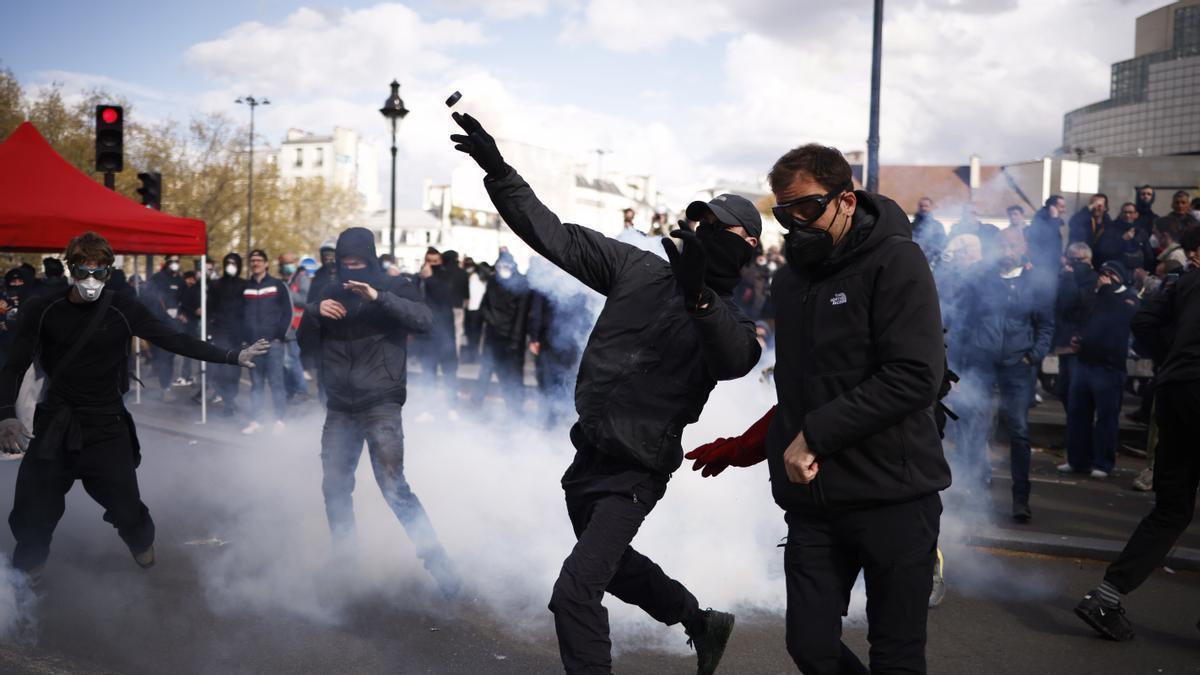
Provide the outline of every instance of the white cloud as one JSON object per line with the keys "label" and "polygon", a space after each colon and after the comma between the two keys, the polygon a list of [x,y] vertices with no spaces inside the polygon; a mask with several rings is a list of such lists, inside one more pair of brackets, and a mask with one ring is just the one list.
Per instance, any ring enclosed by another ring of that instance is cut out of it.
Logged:
{"label": "white cloud", "polygon": [[546,14],[551,4],[550,0],[445,0],[439,4],[442,9],[448,9],[454,11],[476,11],[481,12],[489,18],[500,20],[508,20],[520,18],[527,16],[541,16]]}
{"label": "white cloud", "polygon": [[[830,10],[814,0],[778,1],[665,0],[651,3],[628,0],[512,0],[492,7],[490,16],[539,16],[555,8],[562,27],[559,38],[597,51],[644,52],[650,69],[663,48],[700,43],[723,51],[722,69],[710,74],[714,94],[705,101],[681,98],[668,80],[659,90],[639,91],[636,111],[603,113],[572,103],[585,97],[569,87],[550,87],[535,67],[503,77],[487,60],[491,49],[537,49],[554,58],[554,39],[536,45],[505,42],[501,27],[480,21],[432,20],[401,4],[382,4],[362,10],[323,12],[302,8],[277,24],[245,23],[186,51],[188,61],[219,86],[202,97],[201,109],[217,108],[244,117],[231,101],[242,93],[268,94],[276,104],[260,111],[259,126],[274,141],[288,126],[323,132],[335,125],[354,127],[385,148],[388,141],[378,109],[394,76],[411,113],[400,130],[400,201],[413,204],[422,179],[444,180],[461,159],[445,139],[454,129],[441,100],[457,88],[465,94],[457,109],[474,112],[496,136],[551,148],[586,159],[596,147],[612,150],[604,166],[654,174],[675,202],[716,178],[754,181],[786,148],[815,139],[850,151],[866,147],[871,19],[869,2]],[[1083,11],[1071,0],[1015,1],[900,0],[889,2],[884,40],[882,146],[885,163],[958,163],[977,152],[988,162],[1016,162],[1048,152],[1059,143],[1063,112],[1106,97],[1111,62],[1132,56],[1133,18],[1158,0],[1123,3],[1094,0]],[[455,6],[485,10],[485,2],[461,0]]]}

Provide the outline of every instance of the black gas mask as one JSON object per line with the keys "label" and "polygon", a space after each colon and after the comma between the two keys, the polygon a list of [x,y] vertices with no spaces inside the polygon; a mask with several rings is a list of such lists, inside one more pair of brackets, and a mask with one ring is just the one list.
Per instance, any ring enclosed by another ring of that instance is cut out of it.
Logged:
{"label": "black gas mask", "polygon": [[838,189],[823,195],[812,195],[777,205],[772,210],[777,221],[788,231],[785,237],[784,255],[788,263],[795,269],[801,270],[806,269],[828,258],[834,247],[833,237],[827,229],[816,228],[812,226],[826,211],[831,201],[837,200],[838,204],[832,223],[836,223],[840,210],[840,199],[836,198],[846,190]]}

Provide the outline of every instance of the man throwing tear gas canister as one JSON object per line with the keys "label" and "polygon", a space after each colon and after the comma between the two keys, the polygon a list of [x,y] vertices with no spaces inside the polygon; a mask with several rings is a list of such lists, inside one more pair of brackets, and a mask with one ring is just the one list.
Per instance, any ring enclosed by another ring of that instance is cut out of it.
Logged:
{"label": "man throwing tear gas canister", "polygon": [[[74,238],[65,251],[72,284],[66,291],[38,296],[22,306],[23,315],[7,361],[0,373],[0,451],[17,454],[28,441],[28,448],[17,475],[13,510],[8,520],[16,542],[12,565],[36,580],[40,577],[54,530],[65,509],[65,496],[77,479],[82,481],[88,494],[105,509],[104,519],[115,527],[141,568],[154,565],[154,523],[141,500],[135,471],[141,458],[133,419],[123,405],[123,395],[128,389],[128,362],[131,337],[145,338],[158,348],[190,358],[253,368],[253,359],[266,353],[270,346],[262,340],[243,350],[221,349],[179,332],[178,328],[157,319],[133,295],[104,289],[113,271],[114,254],[106,239],[90,231]],[[42,402],[37,405],[32,434],[16,419],[14,405],[22,377],[36,355],[47,376]]]}
{"label": "man throwing tear gas canister", "polygon": [[611,673],[611,646],[603,598],[605,591],[641,608],[663,624],[682,623],[697,653],[700,674],[715,671],[733,627],[733,615],[699,608],[697,600],[685,587],[629,545],[643,521],[664,494],[669,476],[683,462],[680,436],[685,425],[695,422],[717,381],[741,377],[751,370],[761,354],[753,323],[736,308],[730,295],[761,234],[761,220],[754,206],[741,197],[722,195],[702,208],[704,221],[695,232],[685,229],[671,233],[683,243],[681,252],[671,240],[662,240],[671,264],[654,255],[575,224],[564,223],[540,202],[528,184],[503,159],[494,140],[471,115],[452,116],[465,133],[451,136],[458,150],[468,153],[486,173],[485,186],[502,219],[537,253],[607,298],[582,356],[574,398],[579,417],[569,433],[577,454],[561,480],[577,541],[553,587],[550,603],[564,666],[569,673]]}
{"label": "man throwing tear gas canister", "polygon": [[401,414],[406,398],[407,337],[411,333],[426,333],[432,325],[432,314],[415,285],[404,277],[387,275],[382,269],[375,251],[374,236],[368,229],[357,227],[343,231],[336,242],[336,268],[329,281],[305,310],[301,325],[302,339],[318,344],[328,409],[322,435],[323,494],[336,553],[347,555],[354,551],[355,522],[352,499],[355,473],[365,440],[374,474],[387,504],[401,521],[418,554],[447,597],[455,596],[460,583],[423,507],[404,477],[404,444]]}
{"label": "man throwing tear gas canister", "polygon": [[785,511],[788,533],[783,560],[787,594],[786,639],[789,654],[803,673],[868,673],[867,669],[841,640],[841,624],[857,574],[863,572],[868,600],[870,672],[925,673],[926,618],[934,571],[941,510],[939,492],[950,485],[950,471],[943,454],[934,410],[944,379],[945,354],[937,293],[927,259],[913,239],[907,217],[892,199],[854,189],[851,168],[837,149],[808,144],[790,151],[778,160],[769,174],[776,218],[785,228],[786,265],[777,272],[771,291],[777,314],[775,381],[779,403],[741,437],[716,441],[687,454],[706,475],[715,475],[728,466],[748,466],[767,459],[775,502]]}

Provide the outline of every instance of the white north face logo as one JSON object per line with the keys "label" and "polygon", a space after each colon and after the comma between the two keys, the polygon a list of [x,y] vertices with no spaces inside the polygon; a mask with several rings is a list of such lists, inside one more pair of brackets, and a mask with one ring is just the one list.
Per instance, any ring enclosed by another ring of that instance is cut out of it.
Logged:
{"label": "white north face logo", "polygon": [[831,305],[835,306],[842,305],[847,303],[847,297],[845,293],[839,292],[834,295],[830,300]]}

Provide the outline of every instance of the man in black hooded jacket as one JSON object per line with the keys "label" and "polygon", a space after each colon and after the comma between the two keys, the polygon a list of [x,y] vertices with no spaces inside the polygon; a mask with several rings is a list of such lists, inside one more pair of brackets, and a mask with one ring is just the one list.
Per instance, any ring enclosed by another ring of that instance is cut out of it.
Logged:
{"label": "man in black hooded jacket", "polygon": [[554,615],[562,660],[567,672],[606,673],[612,671],[607,614],[601,602],[606,591],[666,624],[682,623],[696,648],[700,674],[714,672],[733,626],[733,615],[710,610],[702,612],[694,595],[629,545],[646,516],[665,493],[667,481],[683,460],[680,439],[683,428],[696,420],[717,380],[740,378],[753,368],[761,354],[753,323],[737,309],[730,294],[761,233],[761,221],[752,204],[742,198],[724,194],[703,207],[705,222],[698,232],[678,231],[673,235],[685,242],[682,251],[664,239],[671,265],[655,255],[574,224],[565,224],[539,201],[528,184],[502,158],[494,140],[473,117],[456,113],[453,117],[466,133],[452,136],[456,149],[470,154],[486,173],[485,186],[502,219],[537,253],[607,298],[583,354],[575,393],[578,418],[569,435],[578,453],[562,478],[569,516],[578,540],[555,582],[549,606]]}
{"label": "man in black hooded jacket", "polygon": [[871,672],[925,672],[926,617],[935,563],[941,504],[938,493],[950,485],[950,472],[942,451],[934,409],[943,380],[945,355],[938,297],[926,257],[910,236],[910,226],[899,205],[884,196],[853,190],[851,167],[837,149],[810,144],[787,152],[774,166],[769,177],[777,202],[774,215],[787,230],[784,250],[789,265],[778,270],[771,290],[777,313],[775,380],[779,404],[742,437],[720,440],[687,454],[706,475],[767,460],[775,502],[784,509],[789,531],[783,559],[787,591],[787,648],[803,673],[867,673],[867,669],[841,641],[841,624],[856,577],[862,570],[867,588]]}
{"label": "man in black hooded jacket", "polygon": [[[246,282],[242,275],[242,260],[239,254],[232,252],[224,257],[222,264],[222,276],[213,282],[207,296],[211,341],[214,346],[227,349],[239,348],[245,341],[245,304],[244,293]],[[236,402],[241,374],[239,368],[231,366],[215,366],[214,378],[217,391],[222,399],[222,416],[231,417],[238,411]]]}
{"label": "man in black hooded jacket", "polygon": [[336,271],[319,295],[305,309],[301,329],[308,339],[319,339],[321,367],[327,394],[327,415],[322,434],[323,495],[335,547],[341,554],[353,551],[355,526],[352,499],[355,472],[365,439],[377,482],[385,499],[406,530],[420,558],[448,598],[457,594],[460,583],[423,507],[406,480],[403,471],[404,450],[401,411],[406,399],[408,334],[428,332],[433,319],[416,286],[403,277],[390,277],[381,270],[371,231],[359,227],[343,230],[336,243]]}

